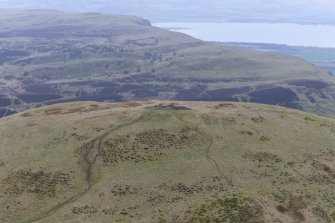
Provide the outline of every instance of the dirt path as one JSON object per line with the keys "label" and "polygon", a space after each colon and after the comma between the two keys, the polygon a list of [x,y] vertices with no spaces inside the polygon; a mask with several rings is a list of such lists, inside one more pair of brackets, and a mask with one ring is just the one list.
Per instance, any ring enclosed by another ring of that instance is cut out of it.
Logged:
{"label": "dirt path", "polygon": [[214,164],[215,168],[219,174],[221,178],[222,178],[227,182],[230,187],[233,187],[234,185],[232,179],[231,179],[224,174],[221,169],[220,166],[216,160],[211,154],[211,150],[213,146],[214,142],[213,138],[210,135],[203,131],[199,131],[198,129],[198,133],[203,135],[206,136],[207,140],[208,140],[208,144],[206,148],[205,154],[207,159]]}
{"label": "dirt path", "polygon": [[83,190],[79,193],[59,203],[45,212],[40,214],[29,220],[21,222],[24,223],[31,223],[39,221],[44,219],[48,217],[57,211],[65,206],[70,204],[74,202],[90,191],[94,183],[93,178],[93,170],[94,166],[102,151],[102,142],[107,136],[116,131],[120,130],[120,129],[134,124],[140,121],[144,118],[145,114],[144,114],[131,121],[117,126],[109,130],[103,134],[93,139],[89,142],[85,144],[81,156],[84,162],[86,167],[85,173],[85,186]]}

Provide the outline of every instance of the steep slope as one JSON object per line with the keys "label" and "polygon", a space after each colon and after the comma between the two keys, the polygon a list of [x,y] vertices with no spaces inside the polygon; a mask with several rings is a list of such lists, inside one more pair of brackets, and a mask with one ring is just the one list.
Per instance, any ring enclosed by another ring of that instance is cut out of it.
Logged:
{"label": "steep slope", "polygon": [[325,71],[297,58],[282,55],[256,52],[229,46],[212,45],[182,34],[152,27],[148,21],[140,18],[92,13],[82,14],[69,14],[56,11],[30,10],[0,10],[0,116],[8,112],[7,107],[16,112],[41,105],[67,101],[90,100],[102,101],[107,100],[119,101],[145,99],[205,100],[212,101],[236,101],[255,102],[286,106],[331,116],[335,115],[335,78]]}
{"label": "steep slope", "polygon": [[146,222],[246,222],[335,222],[333,185],[335,172],[334,159],[335,121],[290,109],[256,104],[233,103],[171,102],[151,101],[153,102],[103,103],[88,102],[55,105],[25,112],[0,120],[0,211],[0,221],[4,223],[61,222]]}

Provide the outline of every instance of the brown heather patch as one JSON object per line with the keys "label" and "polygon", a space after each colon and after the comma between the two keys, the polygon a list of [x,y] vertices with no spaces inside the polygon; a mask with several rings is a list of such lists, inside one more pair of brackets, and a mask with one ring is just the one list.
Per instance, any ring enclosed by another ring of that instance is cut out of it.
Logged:
{"label": "brown heather patch", "polygon": [[48,115],[52,115],[61,114],[62,110],[61,108],[51,108],[53,109],[49,109],[45,110],[45,114]]}
{"label": "brown heather patch", "polygon": [[0,184],[1,185],[0,192],[7,196],[12,196],[16,197],[22,195],[23,193],[27,193],[35,195],[40,199],[44,199],[50,197],[55,197],[59,191],[61,187],[70,186],[70,176],[68,173],[58,172],[52,172],[40,171],[34,172],[29,169],[26,170],[20,170],[16,172],[10,173]]}
{"label": "brown heather patch", "polygon": [[203,204],[195,210],[190,222],[200,222],[198,223],[207,222],[226,222],[261,223],[265,223],[264,216],[264,211],[262,206],[256,201],[252,199],[236,196],[228,197],[223,199],[219,199],[207,204]]}
{"label": "brown heather patch", "polygon": [[237,108],[237,106],[233,104],[229,103],[223,103],[219,104],[213,107],[216,109],[231,108]]}
{"label": "brown heather patch", "polygon": [[33,115],[31,113],[27,112],[20,115],[23,117],[31,117]]}
{"label": "brown heather patch", "polygon": [[88,111],[89,110],[85,109],[85,107],[74,107],[76,108],[72,108],[67,111],[62,113],[63,114],[69,114],[73,113],[82,112]]}
{"label": "brown heather patch", "polygon": [[94,206],[84,205],[86,206],[77,207],[73,207],[72,209],[72,213],[77,215],[80,214],[86,214],[84,215],[94,214],[98,212],[98,208]]}
{"label": "brown heather patch", "polygon": [[281,213],[284,214],[291,216],[296,222],[303,222],[307,219],[305,217],[301,212],[301,210],[305,209],[308,207],[303,196],[299,196],[297,197],[291,197],[287,206],[287,207],[280,205],[276,207],[276,210]]}
{"label": "brown heather patch", "polygon": [[283,214],[284,214],[288,212],[288,209],[281,205],[278,205],[276,208],[277,211]]}
{"label": "brown heather patch", "polygon": [[118,135],[111,138],[105,142],[105,146],[102,155],[103,160],[106,165],[131,161],[136,163],[138,162],[153,161],[170,152],[179,151],[200,146],[203,142],[203,138],[199,134],[199,133],[191,129],[183,128],[178,131],[173,132],[163,129],[152,129],[143,131],[136,133],[129,133],[125,135]]}
{"label": "brown heather patch", "polygon": [[142,104],[138,102],[124,102],[123,104],[122,102],[122,107],[127,108],[138,107],[142,106]]}

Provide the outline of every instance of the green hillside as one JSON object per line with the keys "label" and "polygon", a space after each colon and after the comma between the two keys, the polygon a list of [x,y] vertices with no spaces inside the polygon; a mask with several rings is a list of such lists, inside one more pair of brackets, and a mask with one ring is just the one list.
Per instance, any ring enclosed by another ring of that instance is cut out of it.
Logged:
{"label": "green hillside", "polygon": [[62,102],[95,100],[100,101],[110,100],[116,101],[159,99],[203,101],[234,101],[253,102],[285,106],[324,115],[335,116],[335,78],[324,70],[297,58],[278,54],[256,52],[235,47],[209,44],[186,35],[161,29],[151,26],[149,21],[134,17],[93,13],[79,14],[68,14],[57,11],[29,10],[10,10],[0,9],[0,116],[39,106]]}
{"label": "green hillside", "polygon": [[273,52],[277,53],[290,55],[294,56],[299,57],[317,66],[328,70],[335,75],[335,48],[328,48],[310,47],[292,46],[276,44],[241,43],[225,43],[225,45],[237,46],[245,48],[265,52]]}
{"label": "green hillside", "polygon": [[228,222],[232,223],[289,222],[335,222],[334,197],[335,120],[285,108],[257,104],[239,103],[146,101],[148,102],[106,103],[86,102],[55,105],[32,110],[2,119],[0,123],[0,211],[0,223],[21,223],[126,222],[142,223],[157,222]]}

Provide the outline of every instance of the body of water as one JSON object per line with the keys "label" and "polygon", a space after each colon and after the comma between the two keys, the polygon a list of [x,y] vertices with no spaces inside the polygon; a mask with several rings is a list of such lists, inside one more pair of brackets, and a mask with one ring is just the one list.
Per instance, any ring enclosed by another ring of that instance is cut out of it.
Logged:
{"label": "body of water", "polygon": [[230,42],[268,43],[277,44],[283,44],[295,46],[331,47],[335,49],[335,26],[327,25],[305,25],[299,24],[277,23],[272,24],[270,23],[155,23],[152,25],[159,27],[184,33],[199,39],[207,41]]}

